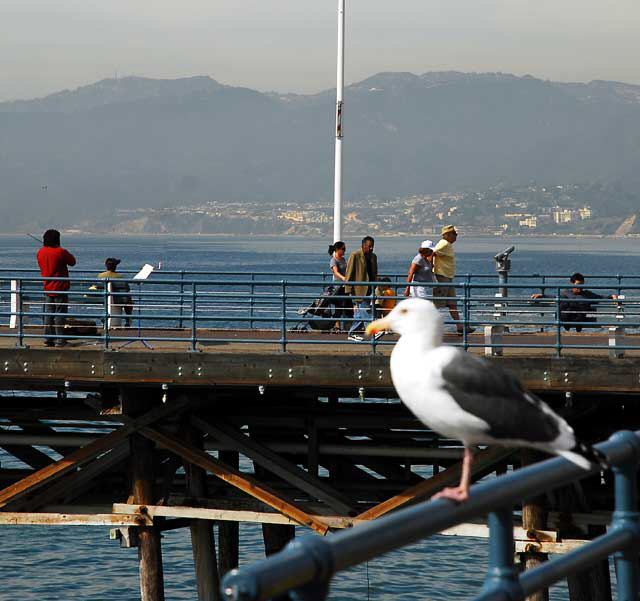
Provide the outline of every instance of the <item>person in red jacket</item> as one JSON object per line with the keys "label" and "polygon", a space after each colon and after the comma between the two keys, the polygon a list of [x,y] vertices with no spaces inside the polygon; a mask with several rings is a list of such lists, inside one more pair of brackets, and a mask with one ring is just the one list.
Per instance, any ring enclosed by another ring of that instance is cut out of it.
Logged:
{"label": "person in red jacket", "polygon": [[[44,280],[43,285],[45,297],[44,308],[44,323],[45,345],[62,347],[66,345],[66,341],[63,337],[64,333],[65,316],[67,312],[68,296],[65,292],[69,290],[70,284],[68,280]],[[42,277],[53,278],[69,278],[68,266],[73,266],[77,263],[75,257],[65,249],[60,246],[60,232],[54,229],[48,229],[43,236],[43,247],[37,252],[37,259]]]}

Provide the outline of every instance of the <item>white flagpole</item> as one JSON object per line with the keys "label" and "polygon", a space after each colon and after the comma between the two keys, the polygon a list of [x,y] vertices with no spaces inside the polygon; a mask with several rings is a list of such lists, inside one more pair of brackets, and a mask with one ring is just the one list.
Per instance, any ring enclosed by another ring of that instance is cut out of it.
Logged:
{"label": "white flagpole", "polygon": [[336,107],[336,131],[335,154],[334,202],[334,215],[333,242],[341,240],[342,210],[342,144],[343,132],[342,128],[343,106],[344,72],[344,42],[345,20],[345,0],[338,0],[338,39],[337,62]]}

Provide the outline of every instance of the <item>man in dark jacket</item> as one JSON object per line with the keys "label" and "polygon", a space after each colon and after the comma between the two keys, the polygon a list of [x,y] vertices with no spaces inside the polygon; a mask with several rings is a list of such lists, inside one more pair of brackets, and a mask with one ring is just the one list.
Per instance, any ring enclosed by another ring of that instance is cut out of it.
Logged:
{"label": "man in dark jacket", "polygon": [[45,296],[44,309],[44,329],[46,346],[65,346],[64,332],[65,316],[67,312],[68,296],[67,292],[70,286],[68,267],[76,264],[76,258],[65,249],[60,246],[60,232],[54,229],[49,229],[43,235],[43,247],[37,252],[37,260],[42,277],[53,278],[67,278],[67,280],[47,280],[43,282]]}
{"label": "man in dark jacket", "polygon": [[362,341],[364,337],[360,334],[364,329],[366,323],[370,322],[373,318],[371,299],[366,297],[371,295],[372,289],[369,284],[349,285],[348,282],[376,282],[378,277],[377,256],[373,251],[374,247],[374,238],[367,236],[362,239],[361,248],[350,255],[345,274],[345,292],[354,296],[354,320],[349,330],[348,339],[354,341]]}
{"label": "man in dark jacket", "polygon": [[[615,293],[607,296],[601,295],[587,289],[583,288],[585,280],[584,276],[580,273],[576,272],[570,276],[570,282],[574,287],[570,289],[561,290],[560,295],[562,299],[559,303],[560,319],[563,322],[586,323],[594,323],[598,320],[593,314],[596,310],[595,304],[600,300],[605,299],[611,299],[616,300],[618,297]],[[580,332],[583,326],[579,325],[571,325],[563,324],[564,329],[568,331],[571,327],[575,327],[576,331]],[[532,299],[549,298],[549,295],[533,294]]]}

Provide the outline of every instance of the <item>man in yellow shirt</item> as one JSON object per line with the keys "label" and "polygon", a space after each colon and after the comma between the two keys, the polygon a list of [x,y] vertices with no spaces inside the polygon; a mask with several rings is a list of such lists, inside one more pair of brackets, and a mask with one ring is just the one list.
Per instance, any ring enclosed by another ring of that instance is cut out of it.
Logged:
{"label": "man in yellow shirt", "polygon": [[[435,247],[434,252],[434,258],[433,271],[438,282],[445,284],[450,284],[455,276],[456,268],[456,260],[453,245],[457,239],[457,231],[453,225],[447,225],[441,229],[442,238]],[[460,318],[455,297],[456,295],[455,287],[448,285],[434,287],[433,294],[436,299],[434,302],[438,308],[448,307],[452,319],[456,321],[456,327],[459,335],[463,333],[463,325],[460,321]],[[467,333],[473,332],[475,328],[467,327]]]}

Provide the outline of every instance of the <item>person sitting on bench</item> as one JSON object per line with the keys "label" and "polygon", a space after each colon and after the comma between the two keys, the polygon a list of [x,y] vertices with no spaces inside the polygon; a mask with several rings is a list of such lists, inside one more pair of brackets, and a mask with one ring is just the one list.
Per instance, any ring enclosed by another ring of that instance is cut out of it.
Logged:
{"label": "person sitting on bench", "polygon": [[[600,295],[583,287],[585,280],[584,276],[580,273],[576,272],[570,276],[570,282],[574,287],[570,289],[565,289],[560,291],[560,296],[563,300],[559,301],[560,319],[563,322],[573,322],[579,325],[573,325],[563,324],[564,329],[568,331],[570,328],[575,327],[576,331],[580,332],[583,326],[578,324],[585,323],[595,323],[597,320],[596,316],[590,315],[597,310],[594,306],[597,301],[604,299],[610,299],[617,300],[618,296],[615,293],[607,296]],[[553,298],[548,295],[538,293],[531,296],[532,299]]]}

